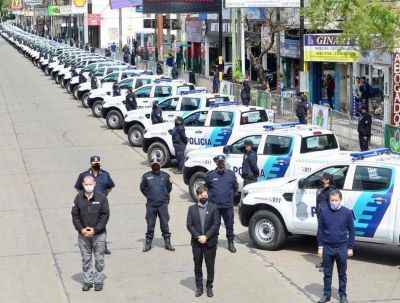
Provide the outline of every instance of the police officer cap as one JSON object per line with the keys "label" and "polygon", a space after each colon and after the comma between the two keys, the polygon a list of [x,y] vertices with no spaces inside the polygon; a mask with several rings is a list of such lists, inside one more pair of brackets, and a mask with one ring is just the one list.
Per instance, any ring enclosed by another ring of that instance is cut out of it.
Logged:
{"label": "police officer cap", "polygon": [[90,158],[90,162],[93,163],[100,163],[100,157],[98,156],[91,156]]}
{"label": "police officer cap", "polygon": [[248,145],[253,146],[253,142],[250,140],[244,140],[244,145],[246,146],[250,146]]}
{"label": "police officer cap", "polygon": [[330,180],[334,179],[333,178],[333,175],[327,172],[323,172],[322,177],[321,175],[321,179]]}
{"label": "police officer cap", "polygon": [[217,156],[216,156],[213,158],[214,162],[225,161],[225,156],[223,155],[219,155]]}
{"label": "police officer cap", "polygon": [[158,102],[157,101],[153,101],[152,105],[155,106],[159,105],[158,104]]}
{"label": "police officer cap", "polygon": [[183,121],[183,118],[179,116],[177,117],[176,117],[175,121],[178,122]]}

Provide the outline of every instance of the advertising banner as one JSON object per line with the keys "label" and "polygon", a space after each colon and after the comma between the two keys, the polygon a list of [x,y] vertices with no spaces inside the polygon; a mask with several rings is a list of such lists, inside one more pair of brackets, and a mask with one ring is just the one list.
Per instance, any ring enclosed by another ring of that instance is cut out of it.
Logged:
{"label": "advertising banner", "polygon": [[101,14],[89,14],[88,17],[88,26],[100,26],[101,24]]}
{"label": "advertising banner", "polygon": [[85,14],[88,12],[87,8],[88,0],[72,0],[72,6],[71,8],[72,14]]}
{"label": "advertising banner", "polygon": [[15,11],[19,11],[22,10],[22,0],[12,0],[11,3],[11,10]]}
{"label": "advertising banner", "polygon": [[312,123],[313,125],[317,125],[323,128],[328,129],[329,129],[328,125],[329,115],[329,107],[315,104],[313,105],[312,116]]}
{"label": "advertising banner", "polygon": [[400,153],[400,128],[398,127],[393,126],[389,125],[385,125],[385,136],[384,140],[386,148],[390,148],[391,151],[396,153]]}
{"label": "advertising banner", "polygon": [[51,16],[59,16],[60,14],[60,6],[48,6],[48,15]]}
{"label": "advertising banner", "polygon": [[132,7],[141,6],[143,5],[143,1],[141,0],[110,0],[110,6],[112,9],[116,9],[128,7]]}
{"label": "advertising banner", "polygon": [[331,62],[358,62],[360,56],[358,48],[355,44],[355,42],[350,40],[346,43],[339,42],[339,34],[305,34],[304,37],[304,61]]}
{"label": "advertising banner", "polygon": [[394,125],[399,126],[400,124],[400,52],[396,52],[394,53],[393,53],[392,84],[393,89],[392,104],[392,113],[391,124]]}
{"label": "advertising banner", "polygon": [[221,83],[220,84],[219,93],[222,94],[226,94],[230,95],[233,94],[233,83],[228,81],[223,80],[219,82]]}
{"label": "advertising banner", "polygon": [[34,10],[34,15],[37,16],[48,16],[48,9],[46,8],[40,8],[36,7]]}
{"label": "advertising banner", "polygon": [[296,7],[300,7],[300,0],[225,0],[225,7],[228,8],[260,8],[264,7],[273,8],[281,8]]}
{"label": "advertising banner", "polygon": [[143,0],[143,11],[145,14],[154,13],[188,13],[211,12],[218,12],[221,4],[221,0]]}
{"label": "advertising banner", "polygon": [[72,9],[71,5],[67,5],[63,6],[60,6],[59,9],[60,15],[71,15],[72,13]]}
{"label": "advertising banner", "polygon": [[186,27],[187,41],[194,42],[201,42],[202,40],[202,24],[201,20],[187,20],[186,23]]}

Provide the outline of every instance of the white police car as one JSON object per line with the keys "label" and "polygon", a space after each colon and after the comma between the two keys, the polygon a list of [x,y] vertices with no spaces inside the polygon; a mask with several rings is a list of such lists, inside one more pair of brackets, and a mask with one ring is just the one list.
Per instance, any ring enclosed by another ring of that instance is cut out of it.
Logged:
{"label": "white police car", "polygon": [[256,183],[246,186],[242,193],[242,197],[239,207],[239,216],[241,224],[248,227],[250,237],[256,246],[263,249],[272,250],[281,248],[289,235],[316,235],[317,229],[316,204],[316,197],[321,176],[325,172],[332,174],[335,185],[343,193],[343,204],[353,212],[355,224],[356,239],[360,241],[398,245],[400,244],[400,224],[397,219],[400,215],[399,198],[399,187],[393,186],[400,183],[400,156],[393,154],[382,154],[389,151],[388,148],[363,152],[344,152],[322,159],[309,159],[310,165],[316,167],[312,171],[300,177],[290,177]]}
{"label": "white police car", "polygon": [[[158,103],[159,108],[163,111],[163,118],[164,122],[173,122],[177,116],[184,116],[195,110],[208,107],[212,104],[223,102],[233,101],[234,96],[228,95],[205,93],[203,93],[196,91],[190,91],[184,92],[184,95],[170,97]],[[128,139],[131,145],[138,147],[142,145],[143,131],[152,125],[151,116],[152,108],[145,108],[136,110],[130,111],[125,115],[125,119],[123,124],[124,132],[128,135]]]}
{"label": "white police car", "polygon": [[204,185],[207,173],[216,167],[213,161],[214,157],[221,154],[225,154],[227,168],[231,169],[237,176],[240,192],[243,187],[243,181],[241,174],[244,146],[244,141],[249,140],[253,142],[253,148],[257,155],[258,160],[257,162],[260,172],[259,181],[298,175],[303,173],[310,169],[308,166],[301,165],[304,158],[324,158],[332,155],[332,152],[339,152],[339,144],[335,135],[332,131],[323,129],[317,126],[301,125],[297,123],[287,123],[276,125],[267,125],[261,126],[257,129],[252,129],[234,142],[229,145],[194,151],[187,154],[183,175],[184,181],[189,187],[189,191],[193,199],[196,200],[196,190],[199,186]]}
{"label": "white police car", "polygon": [[[153,101],[161,101],[168,97],[179,94],[181,92],[187,91],[196,89],[193,84],[178,80],[173,81],[162,79],[155,79],[152,84],[145,85],[135,90],[134,93],[138,108],[151,108]],[[125,96],[121,96],[117,98],[110,98],[103,102],[101,112],[101,116],[106,119],[106,123],[110,129],[117,129],[122,127],[125,116],[128,112],[124,103],[125,99]]]}
{"label": "white police car", "polygon": [[[186,134],[189,141],[186,148],[186,153],[191,151],[200,149],[227,145],[229,143],[234,142],[245,134],[250,132],[254,129],[266,124],[269,120],[266,110],[260,107],[248,107],[239,105],[236,102],[235,105],[223,104],[216,104],[209,108],[197,110],[183,117]],[[169,165],[171,158],[175,156],[175,152],[173,147],[171,134],[174,124],[169,122],[150,126],[144,133],[142,144],[143,151],[148,154],[148,159],[158,158],[162,167]]]}

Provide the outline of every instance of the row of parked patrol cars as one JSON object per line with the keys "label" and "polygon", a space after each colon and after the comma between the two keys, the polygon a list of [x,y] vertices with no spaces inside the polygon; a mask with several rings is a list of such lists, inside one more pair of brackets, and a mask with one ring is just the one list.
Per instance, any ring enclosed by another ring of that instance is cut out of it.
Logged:
{"label": "row of parked patrol cars", "polygon": [[[343,192],[345,206],[352,210],[354,216],[357,240],[361,241],[396,245],[400,244],[400,213],[399,200],[400,188],[393,185],[400,183],[399,163],[400,157],[384,149],[362,152],[341,151],[335,132],[311,125],[301,125],[294,123],[275,123],[273,111],[255,106],[246,107],[234,101],[232,96],[207,93],[205,89],[183,80],[174,80],[152,75],[151,71],[140,70],[120,62],[26,33],[10,25],[0,25],[0,34],[46,74],[85,106],[91,109],[94,117],[103,118],[110,129],[122,128],[132,146],[141,147],[149,159],[158,158],[163,168],[170,165],[175,156],[171,138],[174,118],[182,115],[188,140],[183,178],[194,200],[196,188],[204,184],[207,172],[215,168],[213,157],[220,154],[225,155],[228,168],[233,170],[237,175],[240,187],[239,217],[242,224],[248,226],[250,237],[257,247],[270,250],[281,248],[289,235],[315,235],[317,228],[316,207],[316,195],[319,188],[321,175],[325,172],[332,174],[336,187]],[[251,140],[258,155],[258,165],[261,172],[257,182],[243,188],[241,174],[244,140]],[[156,101],[163,112],[164,123],[153,125],[150,118],[152,103]],[[129,88],[133,88],[139,109],[128,111],[125,105],[125,95]],[[121,96],[112,96],[112,84],[119,82],[122,92]],[[98,80],[98,87],[92,90],[88,73],[94,73]],[[79,74],[83,74],[87,81],[79,83]]]}

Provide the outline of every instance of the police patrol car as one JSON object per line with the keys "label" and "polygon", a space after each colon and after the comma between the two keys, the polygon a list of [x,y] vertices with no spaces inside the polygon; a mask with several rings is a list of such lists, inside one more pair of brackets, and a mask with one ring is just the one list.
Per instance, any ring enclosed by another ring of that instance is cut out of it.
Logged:
{"label": "police patrol car", "polygon": [[325,159],[310,159],[308,165],[316,167],[312,171],[300,177],[290,177],[256,183],[246,186],[242,193],[242,197],[239,207],[239,216],[241,224],[248,227],[250,237],[256,246],[263,249],[272,250],[281,248],[289,235],[316,235],[317,229],[316,204],[316,197],[321,176],[325,172],[332,174],[335,185],[343,193],[343,205],[352,211],[355,223],[356,239],[360,241],[398,245],[400,244],[400,225],[397,220],[400,214],[399,199],[399,188],[393,186],[400,183],[400,156],[388,153],[388,148],[363,152],[342,152]]}
{"label": "police patrol car", "polygon": [[[153,101],[161,101],[168,97],[179,94],[181,92],[187,91],[196,89],[194,85],[181,80],[159,79],[155,79],[153,84],[143,86],[135,90],[134,93],[138,108],[151,108]],[[106,119],[107,126],[111,129],[115,129],[122,128],[124,117],[128,112],[124,103],[125,96],[121,96],[117,98],[110,98],[102,104],[101,116]]]}
{"label": "police patrol car", "polygon": [[[184,95],[170,97],[158,103],[159,108],[163,111],[163,120],[166,122],[173,122],[177,116],[184,116],[195,110],[208,107],[212,104],[222,102],[233,101],[234,97],[230,95],[215,94],[207,93],[203,93],[196,91],[190,91],[184,92]],[[128,135],[128,139],[131,145],[138,147],[142,145],[143,131],[152,125],[151,116],[152,108],[144,108],[146,109],[141,109],[130,111],[125,115],[125,119],[123,124],[124,132]]]}
{"label": "police patrol car", "polygon": [[[234,142],[253,129],[265,124],[269,121],[267,113],[265,109],[260,107],[246,107],[234,102],[234,104],[215,104],[210,108],[197,110],[183,117],[186,134],[189,140],[186,149],[186,153],[195,150],[226,145],[229,143]],[[160,124],[149,126],[144,133],[142,144],[143,151],[147,153],[149,159],[158,158],[162,167],[169,165],[171,158],[175,156],[175,152],[173,147],[171,134],[174,124],[169,122]]]}
{"label": "police patrol car", "polygon": [[244,141],[249,140],[253,142],[253,148],[257,155],[260,174],[258,181],[273,179],[288,176],[298,175],[306,172],[310,167],[299,165],[305,157],[310,158],[323,158],[329,156],[335,151],[339,151],[339,145],[335,134],[331,131],[323,129],[317,126],[300,125],[299,123],[286,123],[275,125],[265,125],[261,126],[257,129],[252,129],[234,142],[229,145],[194,151],[187,154],[183,175],[184,181],[189,187],[189,191],[193,199],[196,199],[196,189],[200,186],[205,184],[207,173],[216,168],[213,159],[216,155],[225,154],[227,168],[231,169],[237,176],[240,192],[243,186],[243,180],[241,176],[241,168],[243,159],[244,147]]}

